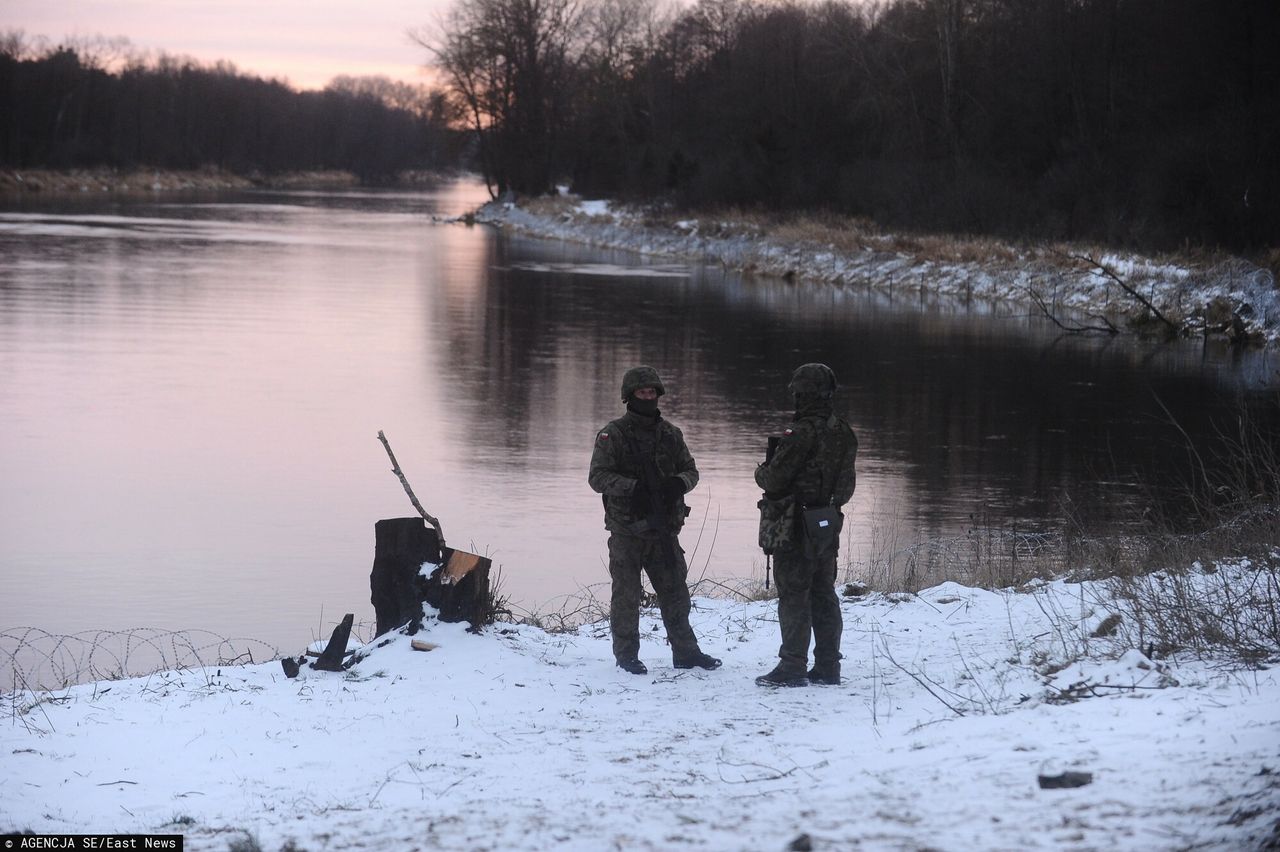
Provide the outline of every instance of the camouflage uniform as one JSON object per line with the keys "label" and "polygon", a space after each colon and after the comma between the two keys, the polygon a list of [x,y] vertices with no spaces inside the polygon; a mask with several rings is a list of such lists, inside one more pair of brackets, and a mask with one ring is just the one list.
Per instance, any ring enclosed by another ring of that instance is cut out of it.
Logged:
{"label": "camouflage uniform", "polygon": [[[620,664],[637,659],[639,648],[639,610],[641,602],[641,571],[646,571],[653,586],[675,660],[692,660],[701,667],[701,651],[689,621],[690,604],[685,557],[676,536],[689,513],[682,496],[669,504],[666,518],[671,534],[670,549],[663,533],[649,528],[647,507],[633,499],[641,477],[643,459],[652,456],[663,479],[678,477],[686,493],[696,485],[700,476],[680,429],[657,415],[649,417],[632,410],[597,432],[588,479],[591,488],[603,496],[612,582],[610,620],[614,655]],[[662,391],[655,372],[651,371],[653,383]],[[624,382],[623,399],[629,399],[628,385]]]}
{"label": "camouflage uniform", "polygon": [[[800,509],[830,505],[842,507],[852,496],[856,482],[854,467],[857,448],[856,436],[844,421],[834,416],[829,397],[806,393],[797,397],[797,410],[791,426],[786,429],[771,460],[757,467],[755,480],[771,500],[791,495],[797,500],[797,520]],[[782,639],[778,672],[791,677],[804,677],[811,631],[814,639],[815,671],[834,672],[834,681],[838,683],[842,621],[840,606],[834,589],[839,541],[838,533],[828,551],[810,556],[805,554],[802,535],[796,535],[793,545],[774,550],[773,557],[779,598],[778,611]]]}

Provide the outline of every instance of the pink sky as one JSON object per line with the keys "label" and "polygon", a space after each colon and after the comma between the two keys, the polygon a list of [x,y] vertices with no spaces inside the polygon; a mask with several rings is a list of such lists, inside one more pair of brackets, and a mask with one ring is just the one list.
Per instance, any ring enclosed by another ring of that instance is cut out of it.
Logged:
{"label": "pink sky", "polygon": [[136,48],[192,57],[204,62],[228,60],[243,72],[286,79],[298,88],[320,88],[336,75],[382,75],[409,82],[429,82],[421,68],[427,57],[423,49],[411,43],[405,31],[433,24],[448,6],[449,0],[4,0],[0,5],[0,30],[23,30],[30,36],[46,36],[55,43],[68,36],[125,36]]}

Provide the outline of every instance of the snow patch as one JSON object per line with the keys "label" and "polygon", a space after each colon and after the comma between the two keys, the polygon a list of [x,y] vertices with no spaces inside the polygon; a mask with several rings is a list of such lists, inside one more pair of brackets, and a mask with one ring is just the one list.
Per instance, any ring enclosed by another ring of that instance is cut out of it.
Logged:
{"label": "snow patch", "polygon": [[[642,652],[651,674],[639,678],[615,668],[605,623],[554,634],[526,625],[494,624],[479,634],[429,618],[416,636],[391,633],[359,649],[360,660],[343,674],[310,670],[288,680],[279,663],[176,671],[43,693],[16,692],[0,741],[8,770],[0,781],[0,816],[10,831],[131,833],[182,831],[188,850],[226,850],[229,839],[248,833],[263,849],[355,847],[518,850],[781,849],[802,833],[828,849],[1166,848],[1171,837],[1187,848],[1223,850],[1261,846],[1280,803],[1274,776],[1280,740],[1280,682],[1273,668],[1237,675],[1213,661],[1153,660],[1110,639],[1085,639],[1092,618],[1116,608],[1101,585],[1052,581],[1026,592],[986,591],[950,582],[914,595],[844,599],[843,681],[840,685],[769,691],[752,682],[777,661],[776,604],[695,598],[691,620],[705,650],[725,660],[717,672],[674,669],[657,612],[641,613]],[[1093,784],[1071,791],[1040,791],[1036,777],[1054,767],[1093,773]],[[1080,682],[1096,687],[1086,700],[1058,703],[1044,699]],[[1039,673],[1056,652],[1064,658],[1052,676]],[[414,639],[435,646],[430,652],[413,650]]]}
{"label": "snow patch", "polygon": [[1210,268],[1190,268],[1107,251],[1096,258],[1066,258],[1050,249],[1013,251],[981,261],[943,261],[883,247],[896,244],[888,237],[856,249],[835,249],[828,243],[788,241],[760,234],[754,226],[726,221],[703,225],[691,218],[656,226],[645,212],[600,200],[580,200],[564,214],[543,217],[511,203],[491,203],[478,210],[476,220],[537,236],[655,255],[690,259],[756,274],[863,287],[888,293],[907,292],[973,301],[1010,302],[1063,314],[1075,311],[1093,318],[1110,316],[1118,327],[1144,311],[1139,300],[1116,281],[1113,275],[1190,332],[1223,322],[1212,305],[1222,299],[1239,322],[1231,331],[1255,336],[1270,344],[1280,343],[1280,293],[1271,274],[1242,260]]}

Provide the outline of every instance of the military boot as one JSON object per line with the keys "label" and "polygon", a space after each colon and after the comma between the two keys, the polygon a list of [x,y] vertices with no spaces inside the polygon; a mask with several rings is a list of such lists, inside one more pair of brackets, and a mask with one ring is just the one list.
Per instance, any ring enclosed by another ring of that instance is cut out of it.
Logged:
{"label": "military boot", "polygon": [[644,663],[637,658],[632,658],[628,659],[621,659],[617,660],[617,666],[632,674],[639,675],[647,674],[648,670]]}
{"label": "military boot", "polygon": [[708,670],[718,669],[722,664],[721,660],[704,653],[699,650],[691,653],[673,654],[673,666],[678,669],[702,668]]}
{"label": "military boot", "polygon": [[757,685],[768,687],[801,687],[808,686],[809,682],[803,667],[798,668],[782,661],[772,670],[766,674],[760,676],[755,679]]}
{"label": "military boot", "polygon": [[808,679],[812,684],[829,685],[839,685],[841,681],[840,672],[841,668],[840,663],[836,662],[815,662],[814,666],[807,672]]}

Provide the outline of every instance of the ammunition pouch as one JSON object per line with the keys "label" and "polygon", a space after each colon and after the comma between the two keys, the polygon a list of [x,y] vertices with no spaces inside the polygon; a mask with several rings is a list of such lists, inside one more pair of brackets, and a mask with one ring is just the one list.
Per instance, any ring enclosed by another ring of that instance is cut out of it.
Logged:
{"label": "ammunition pouch", "polygon": [[794,495],[786,495],[776,500],[764,495],[758,502],[760,513],[759,534],[758,543],[765,554],[772,554],[776,551],[792,549],[797,545],[797,502]]}

